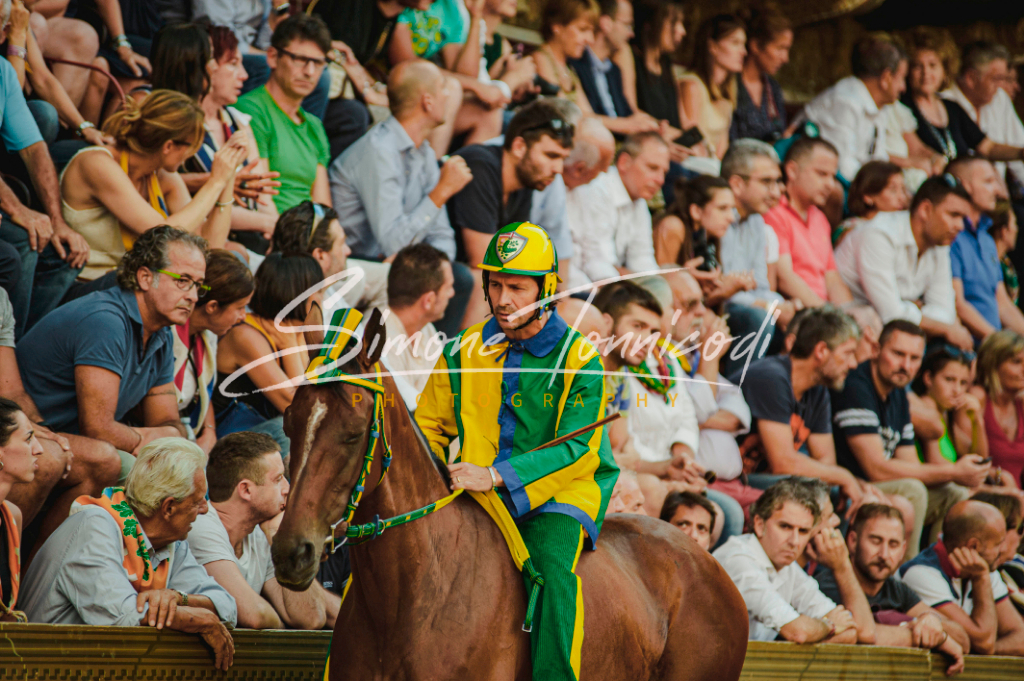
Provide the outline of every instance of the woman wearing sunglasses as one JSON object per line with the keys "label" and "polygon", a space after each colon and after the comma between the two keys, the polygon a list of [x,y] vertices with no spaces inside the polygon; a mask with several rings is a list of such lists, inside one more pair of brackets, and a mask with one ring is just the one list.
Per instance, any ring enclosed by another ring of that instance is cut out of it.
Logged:
{"label": "woman wearing sunglasses", "polygon": [[211,405],[216,376],[218,339],[244,320],[247,306],[251,300],[255,286],[254,278],[247,265],[236,255],[226,250],[213,250],[207,257],[205,281],[198,289],[198,300],[186,324],[174,326],[174,383],[179,413],[191,438],[208,453],[217,440],[215,412]]}
{"label": "woman wearing sunglasses", "polygon": [[165,224],[205,237],[212,248],[224,248],[230,226],[235,172],[248,150],[245,135],[234,135],[215,157],[209,179],[193,198],[177,170],[184,160],[194,154],[203,140],[204,113],[198,103],[181,93],[157,89],[139,105],[129,99],[124,108],[108,119],[103,130],[116,140],[112,145],[87,147],[74,156],[61,174],[62,213],[67,224],[85,238],[90,248],[88,260],[79,280],[70,289],[65,300],[114,286],[116,266],[138,236],[157,226]]}
{"label": "woman wearing sunglasses", "polygon": [[[305,298],[305,292],[323,280],[322,268],[310,254],[293,253],[270,253],[255,274],[255,290],[249,304],[251,312],[221,339],[217,351],[217,387],[213,396],[217,434],[221,436],[244,430],[267,433],[280,445],[282,456],[289,454],[290,443],[283,430],[283,412],[291,403],[297,387],[287,384],[288,380],[303,376],[309,362],[303,334],[292,332],[291,327],[302,325],[314,305],[323,307],[320,291]],[[284,312],[294,302],[292,309]]]}
{"label": "woman wearing sunglasses", "polygon": [[1022,474],[1024,470],[1024,398],[1020,395],[1024,389],[1024,336],[1009,330],[1003,330],[990,335],[982,344],[978,352],[977,384],[970,390],[979,400],[992,463],[1001,470],[995,483],[1020,489]]}

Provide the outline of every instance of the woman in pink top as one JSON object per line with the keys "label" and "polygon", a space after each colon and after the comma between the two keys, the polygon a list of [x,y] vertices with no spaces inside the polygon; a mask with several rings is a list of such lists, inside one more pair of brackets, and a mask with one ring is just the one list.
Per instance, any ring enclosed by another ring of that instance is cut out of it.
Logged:
{"label": "woman in pink top", "polygon": [[1024,388],[1024,336],[1009,330],[1002,330],[991,335],[982,343],[978,357],[977,376],[980,386],[975,386],[971,391],[981,400],[988,443],[988,453],[995,467],[1002,470],[989,477],[994,483],[1019,488],[1024,467],[1024,399],[1020,396]]}

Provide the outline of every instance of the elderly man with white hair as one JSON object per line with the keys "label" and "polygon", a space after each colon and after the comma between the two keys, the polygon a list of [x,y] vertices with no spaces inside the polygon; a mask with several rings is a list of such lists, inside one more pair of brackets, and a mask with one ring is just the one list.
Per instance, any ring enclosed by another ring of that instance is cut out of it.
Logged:
{"label": "elderly man with white hair", "polygon": [[146,626],[199,634],[214,651],[216,668],[226,671],[232,663],[234,646],[226,624],[237,624],[236,601],[198,564],[185,540],[198,514],[207,512],[206,454],[196,445],[182,438],[160,438],[142,448],[123,488],[106,488],[98,498],[82,496],[73,505],[70,517],[47,539],[34,558],[23,580],[21,604],[31,623]]}

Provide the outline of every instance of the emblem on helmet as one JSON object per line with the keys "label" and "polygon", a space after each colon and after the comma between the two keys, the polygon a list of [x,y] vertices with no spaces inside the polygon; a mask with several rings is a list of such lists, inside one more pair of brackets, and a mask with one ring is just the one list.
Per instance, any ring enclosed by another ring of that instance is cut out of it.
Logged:
{"label": "emblem on helmet", "polygon": [[498,235],[495,247],[496,253],[499,259],[503,264],[508,262],[517,256],[527,246],[528,238],[514,231]]}

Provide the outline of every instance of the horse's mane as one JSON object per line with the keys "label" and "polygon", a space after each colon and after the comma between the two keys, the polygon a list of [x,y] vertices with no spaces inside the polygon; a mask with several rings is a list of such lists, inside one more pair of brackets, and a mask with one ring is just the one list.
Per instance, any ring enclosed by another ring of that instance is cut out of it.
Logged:
{"label": "horse's mane", "polygon": [[[393,394],[396,404],[402,405],[416,435],[418,441],[423,450],[427,453],[435,468],[441,477],[446,487],[450,489],[451,479],[446,465],[433,451],[413,415],[409,410],[401,394],[397,391],[386,390],[386,394]],[[364,370],[354,358],[341,367],[347,374],[357,375],[364,374]],[[345,399],[344,388],[346,384],[341,381],[332,381],[328,384],[339,398]],[[347,344],[341,355],[346,355],[357,340],[353,338]],[[384,375],[393,379],[390,372],[385,365]]]}

